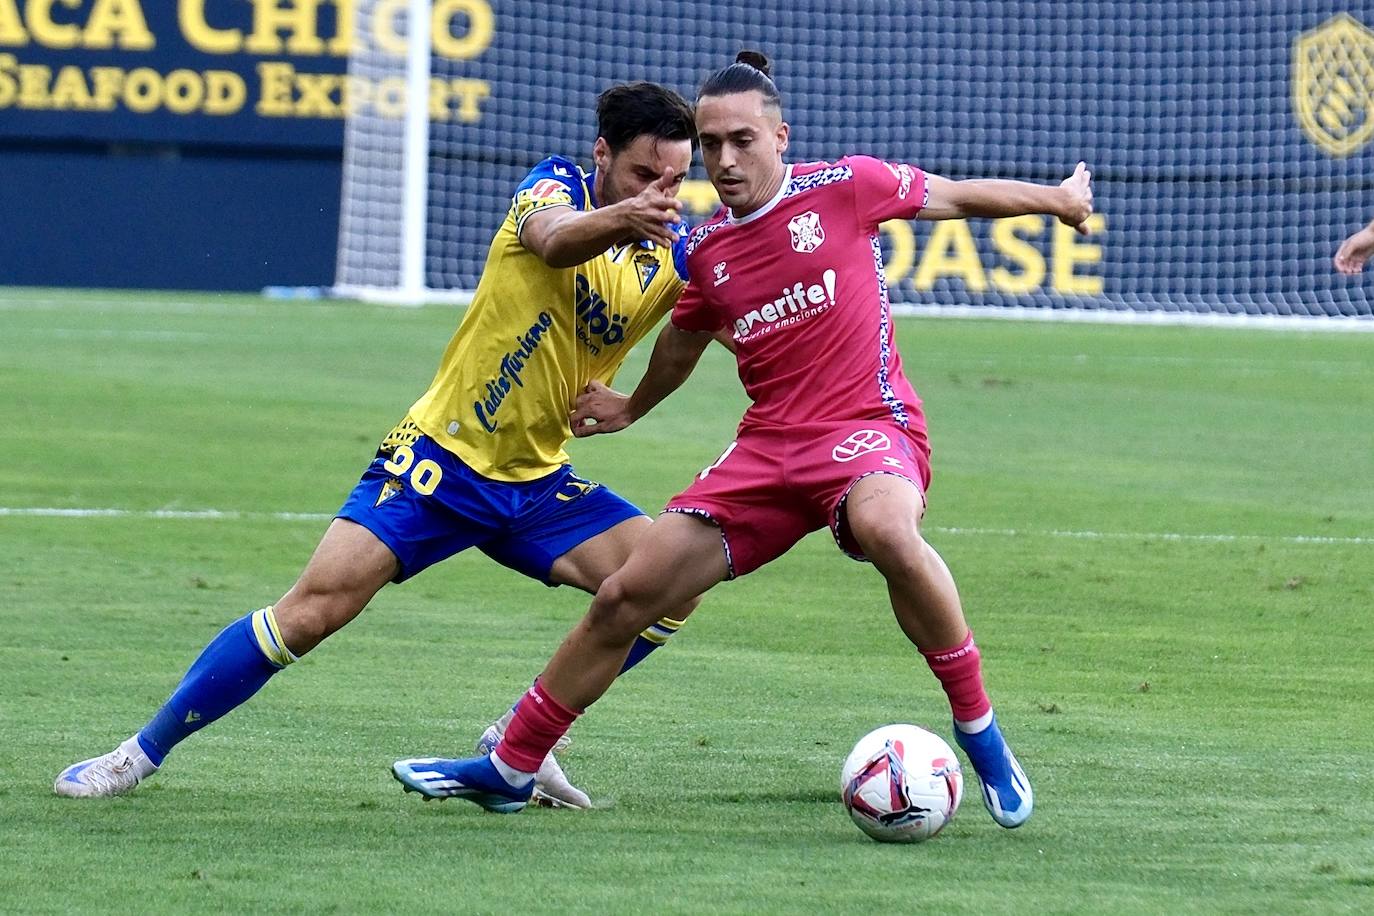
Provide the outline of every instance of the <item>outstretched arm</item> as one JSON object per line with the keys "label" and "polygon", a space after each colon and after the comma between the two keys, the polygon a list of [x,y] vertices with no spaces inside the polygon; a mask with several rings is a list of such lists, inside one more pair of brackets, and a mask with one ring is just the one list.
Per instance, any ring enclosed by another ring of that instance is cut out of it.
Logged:
{"label": "outstretched arm", "polygon": [[666,170],[639,194],[613,204],[585,211],[559,206],[530,216],[520,231],[520,243],[551,267],[564,268],[584,263],[624,239],[645,239],[670,249],[678,238],[671,225],[678,221],[682,205],[672,192],[681,182],[682,176]]}
{"label": "outstretched arm", "polygon": [[1333,264],[1340,273],[1348,275],[1358,274],[1362,271],[1366,263],[1374,253],[1374,220],[1347,238],[1341,245],[1333,258]]}
{"label": "outstretched arm", "polygon": [[596,380],[591,381],[577,400],[570,422],[575,437],[614,432],[625,428],[644,415],[683,383],[694,369],[702,353],[714,337],[711,333],[683,331],[669,322],[658,335],[646,372],[633,393],[627,396]]}
{"label": "outstretched arm", "polygon": [[1055,186],[1000,179],[978,179],[955,181],[926,173],[928,196],[926,204],[916,218],[927,220],[959,219],[969,217],[1006,217],[1030,214],[1049,214],[1086,235],[1086,222],[1092,211],[1091,175],[1084,162],[1079,162],[1072,176]]}

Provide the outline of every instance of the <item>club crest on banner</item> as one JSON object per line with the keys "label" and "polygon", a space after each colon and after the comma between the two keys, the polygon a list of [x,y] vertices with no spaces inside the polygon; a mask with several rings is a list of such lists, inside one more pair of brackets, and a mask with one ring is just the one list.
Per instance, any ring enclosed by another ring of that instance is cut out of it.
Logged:
{"label": "club crest on banner", "polygon": [[1292,88],[1294,109],[1304,133],[1322,150],[1334,157],[1348,156],[1365,146],[1374,136],[1374,33],[1351,15],[1341,13],[1299,36],[1293,45]]}

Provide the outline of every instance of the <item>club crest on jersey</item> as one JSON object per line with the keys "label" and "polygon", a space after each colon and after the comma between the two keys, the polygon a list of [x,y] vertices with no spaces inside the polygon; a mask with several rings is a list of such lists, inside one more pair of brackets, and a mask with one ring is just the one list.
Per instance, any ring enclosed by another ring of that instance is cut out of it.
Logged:
{"label": "club crest on jersey", "polygon": [[383,485],[375,503],[374,508],[379,506],[401,492],[403,486],[399,478],[389,478]]}
{"label": "club crest on jersey", "polygon": [[633,261],[638,276],[641,292],[646,292],[649,286],[660,268],[660,261],[647,251],[641,251],[635,255]]}
{"label": "club crest on jersey", "polygon": [[842,442],[832,448],[832,459],[841,463],[851,461],[863,455],[878,451],[888,450],[891,446],[891,441],[887,435],[880,431],[868,429],[862,429],[851,434]]}
{"label": "club crest on jersey", "polygon": [[793,249],[800,253],[809,253],[818,249],[825,240],[825,234],[820,222],[820,215],[814,211],[808,211],[790,219],[788,225],[791,235],[791,242]]}

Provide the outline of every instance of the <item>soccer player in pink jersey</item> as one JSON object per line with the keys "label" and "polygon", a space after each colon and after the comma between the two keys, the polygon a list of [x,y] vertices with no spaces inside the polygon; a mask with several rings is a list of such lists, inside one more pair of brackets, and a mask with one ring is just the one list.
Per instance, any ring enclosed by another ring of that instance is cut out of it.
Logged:
{"label": "soccer player in pink jersey", "polygon": [[392,771],[407,787],[431,797],[464,797],[490,810],[519,810],[539,762],[579,714],[610,686],[637,633],[667,611],[724,580],[747,574],[788,551],[806,533],[829,526],[840,551],[873,564],[885,578],[897,622],[943,686],[952,708],[956,739],[974,765],[986,806],[999,825],[1016,828],[1032,815],[1033,790],[1000,731],[982,681],[980,654],[964,616],[954,579],[920,532],[931,468],[924,416],[895,346],[877,227],[888,218],[942,219],[1047,213],[1082,231],[1092,208],[1090,175],[1083,163],[1058,187],[1003,180],[950,181],[913,166],[854,155],[832,163],[786,164],[789,129],[764,56],[743,51],[735,63],[710,76],[699,91],[696,119],[705,165],[725,207],[691,233],[686,251],[690,284],[660,335],[646,375],[628,398],[594,382],[579,402],[573,426],[581,434],[617,431],[640,417],[683,382],[714,335],[729,334],[751,404],[739,425],[737,437],[654,522],[623,568],[604,582],[584,619],[574,628],[522,702],[502,741],[485,758],[398,760]]}

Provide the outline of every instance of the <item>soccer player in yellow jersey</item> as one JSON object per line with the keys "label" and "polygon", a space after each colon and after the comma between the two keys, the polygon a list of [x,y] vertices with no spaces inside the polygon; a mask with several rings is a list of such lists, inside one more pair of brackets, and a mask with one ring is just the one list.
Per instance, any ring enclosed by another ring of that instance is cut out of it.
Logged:
{"label": "soccer player in yellow jersey", "polygon": [[[141,730],[110,753],[72,765],[56,777],[55,792],[72,798],[122,795],[158,769],[172,746],[249,699],[276,673],[356,617],[385,583],[402,581],[462,550],[475,546],[503,565],[551,585],[569,584],[592,593],[623,563],[650,520],[607,487],[575,476],[564,449],[575,399],[592,380],[609,383],[629,351],[673,306],[685,283],[684,228],[675,194],[690,165],[695,139],[692,109],[679,95],[656,84],[641,82],[611,87],[599,97],[593,172],[585,173],[570,159],[554,156],[539,163],[516,189],[508,215],[493,241],[474,299],[450,343],[430,388],[383,441],[375,458],[330,526],[298,581],[281,599],[230,624],[204,649],[167,702]],[[587,808],[588,797],[570,784],[550,753],[540,772],[539,791],[548,803]],[[647,629],[624,667],[631,667],[675,632],[694,602]],[[484,733],[478,747],[491,748],[503,732],[510,712]]]}

